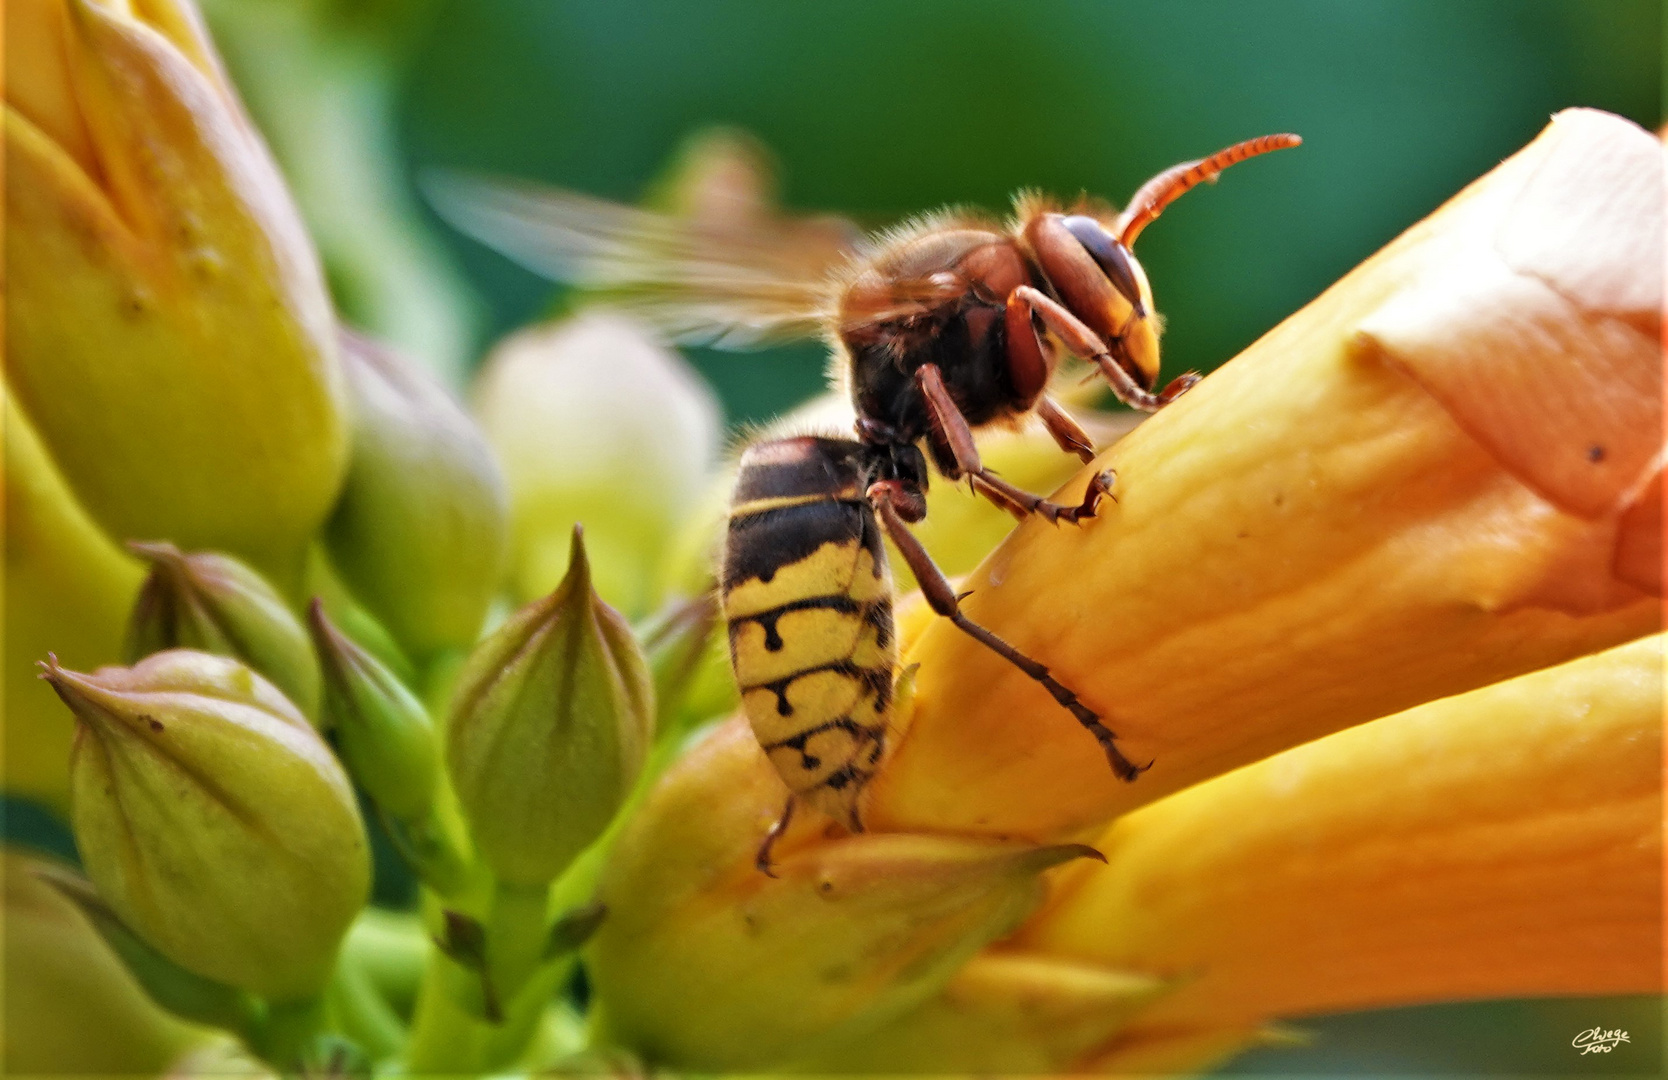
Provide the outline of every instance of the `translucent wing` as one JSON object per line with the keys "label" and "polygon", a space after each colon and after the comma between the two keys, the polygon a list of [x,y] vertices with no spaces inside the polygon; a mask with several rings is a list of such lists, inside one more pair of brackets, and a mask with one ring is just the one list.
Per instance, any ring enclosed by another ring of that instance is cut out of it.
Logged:
{"label": "translucent wing", "polygon": [[839,218],[784,218],[752,205],[683,219],[546,186],[445,172],[425,177],[423,189],[441,216],[460,230],[542,276],[579,285],[649,323],[672,341],[743,349],[820,336],[836,301],[841,271],[859,251],[863,240],[853,225]]}

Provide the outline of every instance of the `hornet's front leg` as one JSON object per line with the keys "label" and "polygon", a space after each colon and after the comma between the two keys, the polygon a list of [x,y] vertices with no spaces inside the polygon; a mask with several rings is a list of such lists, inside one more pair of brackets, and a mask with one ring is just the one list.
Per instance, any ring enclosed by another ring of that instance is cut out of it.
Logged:
{"label": "hornet's front leg", "polygon": [[974,488],[992,502],[1023,520],[1030,514],[1039,513],[1052,523],[1063,521],[1075,523],[1094,516],[1100,502],[1110,491],[1111,477],[1109,473],[1098,474],[1092,479],[1081,504],[1068,506],[1053,502],[1019,488],[1003,479],[983,465],[966,419],[950,395],[937,365],[929,363],[918,368],[914,377],[926,403],[935,433],[950,450],[960,474],[968,477]]}
{"label": "hornet's front leg", "polygon": [[1031,286],[1023,285],[1015,289],[1009,300],[1009,304],[1024,304],[1073,353],[1096,364],[1108,380],[1115,395],[1130,407],[1147,412],[1153,412],[1172,401],[1199,381],[1200,375],[1190,373],[1178,377],[1157,394],[1143,388],[1113,357],[1107,343],[1091,328],[1060,303]]}

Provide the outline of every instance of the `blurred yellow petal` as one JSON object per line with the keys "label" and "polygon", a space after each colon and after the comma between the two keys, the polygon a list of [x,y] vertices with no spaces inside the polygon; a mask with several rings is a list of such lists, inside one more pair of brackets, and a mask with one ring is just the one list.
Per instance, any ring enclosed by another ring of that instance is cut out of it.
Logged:
{"label": "blurred yellow petal", "polygon": [[4,685],[4,785],[6,793],[31,798],[64,811],[68,796],[68,763],[74,724],[49,686],[35,677],[37,663],[53,650],[66,665],[88,669],[120,656],[128,615],[143,576],[139,563],[109,541],[75,500],[29,424],[8,393],[3,415],[5,476],[4,668],[0,672]]}
{"label": "blurred yellow petal", "polygon": [[1107,1042],[1131,1015],[1165,989],[1162,980],[1061,958],[991,950],[977,956],[958,971],[938,996],[895,1020],[816,1057],[809,1065],[818,1071],[848,1074],[901,1072],[1039,1075],[1053,1074],[1071,1066],[1087,1052]]}
{"label": "blurred yellow petal", "polygon": [[[943,621],[932,623],[905,656],[921,665],[914,720],[871,789],[868,818],[873,827],[1062,838],[1215,774],[1356,723],[1635,638],[1660,626],[1660,606],[1638,569],[1650,560],[1621,543],[1642,541],[1651,501],[1636,502],[1661,451],[1660,252],[1636,237],[1661,234],[1662,147],[1650,134],[1615,116],[1576,109],[1559,115],[1543,135],[1103,455],[1092,468],[1115,468],[1117,501],[1081,529],[1026,522],[965,581],[967,614],[1038,659],[1105,719],[1130,759],[1154,764],[1132,784],[1117,781],[1093,740],[1031,680]],[[1060,496],[1074,502],[1087,482],[1087,469]]]}
{"label": "blurred yellow petal", "polygon": [[85,172],[96,172],[96,159],[90,136],[77,106],[68,68],[66,11],[63,0],[10,0],[4,12],[6,84],[6,105],[18,112],[62,149]]}
{"label": "blurred yellow petal", "polygon": [[8,850],[0,867],[3,898],[4,960],[3,1039],[0,1043],[0,1068],[8,1075],[157,1075],[192,1049],[200,1049],[215,1038],[210,1030],[182,1021],[156,1005],[77,906],[33,873],[44,863],[33,857]]}
{"label": "blurred yellow petal", "polygon": [[[157,0],[137,7],[66,0],[25,5],[26,41],[60,39],[63,65],[30,68],[46,87],[8,81],[6,110],[8,322],[7,379],[83,506],[115,538],[166,537],[186,547],[234,551],[293,586],[306,540],[329,509],[345,465],[347,442],[333,321],[318,262],[269,156],[225,85],[191,7]],[[41,101],[65,99],[56,79],[68,82],[81,127]]]}
{"label": "blurred yellow petal", "polygon": [[1120,1040],[1138,1041],[1253,1028],[1272,1018],[1450,1000],[1660,992],[1661,955],[1663,637],[1656,636],[1341,732],[1175,794],[1118,820],[1097,842],[1109,863],[1064,869],[1048,906],[1016,936],[1024,948],[1183,981],[1139,1016]]}

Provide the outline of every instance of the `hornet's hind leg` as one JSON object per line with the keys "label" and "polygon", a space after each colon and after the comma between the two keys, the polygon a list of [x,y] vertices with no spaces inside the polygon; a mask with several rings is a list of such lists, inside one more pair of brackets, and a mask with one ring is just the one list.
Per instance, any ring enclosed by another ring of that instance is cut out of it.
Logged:
{"label": "hornet's hind leg", "polygon": [[777,876],[772,869],[771,853],[774,846],[787,830],[792,820],[798,797],[789,795],[780,817],[767,833],[757,852],[755,862],[757,869],[766,875],[773,878]]}
{"label": "hornet's hind leg", "polygon": [[988,630],[972,622],[959,609],[958,598],[950,584],[891,504],[896,493],[896,481],[881,481],[869,487],[868,497],[878,517],[915,576],[929,605],[936,614],[950,619],[954,625],[1011,663],[1040,684],[1092,734],[1102,747],[1115,774],[1124,781],[1133,781],[1152,764],[1136,765],[1125,756],[1117,745],[1115,734],[1101,722],[1099,716],[1081,703],[1075,694],[1052,677],[1045,666],[1026,656]]}

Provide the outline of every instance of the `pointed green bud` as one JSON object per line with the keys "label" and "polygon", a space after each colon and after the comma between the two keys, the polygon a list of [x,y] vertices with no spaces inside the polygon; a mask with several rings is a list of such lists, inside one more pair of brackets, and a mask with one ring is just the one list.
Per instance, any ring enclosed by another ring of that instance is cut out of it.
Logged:
{"label": "pointed green bud", "polygon": [[988,943],[1012,931],[1043,897],[1043,871],[1077,857],[1100,857],[1092,848],[936,835],[864,834],[828,839],[825,822],[803,812],[777,845],[773,878],[759,872],[754,863],[760,842],[781,809],[784,789],[744,724],[730,723],[700,742],[667,772],[614,844],[598,897],[609,912],[587,949],[588,968],[609,1036],[673,1067],[698,1064],[707,1069],[761,1070],[831,1050],[929,1001],[964,963]]}
{"label": "pointed green bud", "polygon": [[[729,674],[727,642],[720,649],[713,633],[720,621],[715,591],[708,590],[691,599],[669,605],[643,628],[642,637],[655,688],[657,734],[663,736],[670,730],[692,727],[683,708],[697,689],[703,689],[702,680],[715,652],[720,652],[730,699],[734,699],[733,676]],[[720,709],[710,709],[693,719],[704,719],[716,714]]]}
{"label": "pointed green bud", "polygon": [[335,568],[352,592],[413,656],[422,657],[442,648],[466,649],[473,644],[501,578],[507,553],[509,521],[508,497],[496,459],[476,425],[430,375],[372,341],[344,331],[342,354],[353,414],[353,451],[345,486],[323,536]]}
{"label": "pointed green bud", "polygon": [[475,649],[459,675],[447,731],[447,760],[453,782],[481,856],[503,882],[539,886],[556,878],[578,854],[601,834],[636,783],[652,738],[654,705],[651,677],[644,656],[625,621],[595,594],[580,529],[574,528],[567,576],[550,596],[523,607]]}
{"label": "pointed green bud", "polygon": [[171,650],[150,656],[131,668],[104,667],[89,675],[67,670],[48,660],[43,675],[74,713],[79,725],[71,762],[72,824],[88,875],[119,919],[175,963],[197,974],[277,1000],[303,998],[318,993],[329,974],[339,940],[368,896],[368,846],[349,779],[321,738],[281,692],[237,660],[191,650]]}
{"label": "pointed green bud", "polygon": [[151,563],[151,571],[140,590],[129,624],[126,657],[131,664],[157,652],[177,648],[193,649],[242,660],[284,692],[309,718],[319,715],[319,668],[305,630],[277,591],[257,572],[233,556],[211,552],[185,553],[168,542],[129,542],[128,549]]}
{"label": "pointed green bud", "polygon": [[429,814],[440,777],[439,739],[423,705],[387,667],[335,627],[325,614],[321,603],[316,600],[309,607],[309,625],[324,674],[323,717],[327,729],[333,731],[341,758],[352,776],[384,813],[399,821],[419,821]]}

